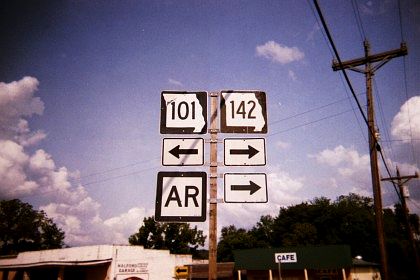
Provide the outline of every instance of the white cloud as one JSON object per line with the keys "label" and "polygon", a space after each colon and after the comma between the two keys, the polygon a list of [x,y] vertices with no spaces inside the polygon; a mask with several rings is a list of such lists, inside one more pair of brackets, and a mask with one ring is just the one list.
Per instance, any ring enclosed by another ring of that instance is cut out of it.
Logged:
{"label": "white cloud", "polygon": [[420,139],[420,96],[414,96],[404,103],[401,107],[399,112],[395,116],[391,124],[391,134],[397,139],[401,139],[404,144],[410,142],[410,139]]}
{"label": "white cloud", "polygon": [[168,80],[169,84],[180,87],[184,86],[183,85],[183,83],[177,80],[170,78]]}
{"label": "white cloud", "polygon": [[364,3],[359,4],[359,8],[362,14],[372,16],[382,15],[390,11],[393,4],[390,0],[380,1],[377,0],[373,1],[367,1]]}
{"label": "white cloud", "polygon": [[0,83],[0,199],[26,198],[35,195],[42,196],[48,203],[40,206],[57,225],[64,230],[66,236],[65,243],[71,246],[110,243],[127,243],[129,235],[137,230],[146,213],[144,209],[134,208],[116,217],[103,221],[100,216],[101,205],[90,196],[85,188],[77,182],[79,171],[70,172],[66,167],[58,167],[54,161],[53,156],[42,149],[35,150],[32,154],[25,150],[26,147],[36,144],[47,136],[41,131],[31,132],[26,118],[36,114],[43,114],[44,105],[40,98],[33,96],[39,85],[37,78],[26,77],[21,80],[9,83]]}
{"label": "white cloud", "polygon": [[294,71],[290,70],[289,69],[288,74],[289,78],[294,81],[298,80],[297,79],[297,77]]}
{"label": "white cloud", "polygon": [[230,203],[220,204],[220,210],[219,212],[224,214],[218,216],[220,227],[226,226],[234,224],[239,227],[245,227],[253,226],[259,219],[263,215],[270,215],[275,216],[278,214],[280,207],[286,207],[300,203],[307,199],[302,197],[300,192],[304,185],[304,178],[293,178],[286,172],[277,169],[267,174],[268,202],[266,203],[254,203],[232,204]]}
{"label": "white cloud", "polygon": [[29,166],[31,170],[42,173],[47,173],[54,169],[55,168],[55,164],[50,155],[48,154],[43,150],[37,150],[34,155],[30,158],[29,162]]}
{"label": "white cloud", "polygon": [[22,146],[10,140],[0,140],[0,198],[9,199],[18,196],[30,194],[39,186],[36,182],[29,180],[26,174],[26,166],[29,160],[29,156],[25,154]]}
{"label": "white cloud", "polygon": [[23,141],[26,139],[24,135],[29,132],[27,122],[22,119],[24,117],[29,117],[35,114],[41,115],[44,110],[44,104],[39,97],[34,97],[33,94],[38,88],[39,83],[37,79],[32,77],[24,77],[23,79],[9,83],[0,82],[0,138],[6,139],[14,137]]}
{"label": "white cloud", "polygon": [[153,215],[152,211],[148,211],[144,208],[136,208],[131,209],[127,212],[115,217],[105,220],[103,224],[113,230],[114,234],[113,241],[119,244],[123,244],[128,242],[128,237],[132,234],[136,233],[142,224],[144,218]]}
{"label": "white cloud", "polygon": [[356,192],[363,195],[369,192],[371,184],[370,177],[370,159],[368,154],[362,155],[352,147],[348,148],[341,145],[333,149],[326,149],[315,155],[309,155],[310,158],[315,158],[318,163],[327,165],[332,168],[330,173],[331,175],[330,182],[334,182],[333,186],[337,186],[341,189],[343,194],[350,192]]}
{"label": "white cloud", "polygon": [[287,142],[282,141],[278,141],[275,143],[276,147],[278,147],[280,149],[286,149],[290,148],[291,144]]}
{"label": "white cloud", "polygon": [[306,40],[306,42],[311,41],[313,41],[316,34],[321,31],[319,24],[317,23],[316,22],[313,26],[312,30],[308,33]]}
{"label": "white cloud", "polygon": [[256,48],[256,55],[263,57],[270,60],[275,63],[286,64],[296,61],[302,60],[305,54],[296,47],[288,47],[284,45],[277,43],[274,41],[269,41],[262,45],[258,45]]}
{"label": "white cloud", "polygon": [[334,150],[327,149],[317,154],[309,157],[314,157],[320,163],[324,163],[333,166],[346,165],[351,167],[355,167],[367,164],[369,163],[369,158],[367,154],[362,156],[353,148],[346,148],[340,145],[333,149]]}

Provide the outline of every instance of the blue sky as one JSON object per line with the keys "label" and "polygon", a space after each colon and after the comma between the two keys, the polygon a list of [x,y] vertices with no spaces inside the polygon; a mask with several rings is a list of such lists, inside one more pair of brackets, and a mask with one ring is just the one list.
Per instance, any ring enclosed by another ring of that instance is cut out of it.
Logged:
{"label": "blue sky", "polygon": [[[161,91],[166,90],[198,91],[243,90],[254,89],[266,92],[268,113],[267,166],[250,168],[245,172],[265,172],[268,177],[268,204],[219,204],[219,227],[234,224],[239,227],[251,227],[263,213],[276,215],[280,208],[323,196],[333,199],[351,192],[371,196],[367,130],[340,73],[332,71],[331,64],[334,57],[319,25],[312,1],[139,1],[135,0],[103,1],[64,0],[51,1],[4,1],[0,6],[0,113],[0,165],[1,199],[19,198],[45,211],[66,231],[66,242],[71,245],[110,243],[126,243],[128,236],[138,229],[143,218],[154,214],[157,172],[178,169],[161,166],[161,140],[166,136],[159,133]],[[420,4],[413,0],[402,1],[400,11],[396,0],[373,1],[351,0],[319,1],[342,61],[363,56],[363,36],[369,39],[372,54],[398,48],[403,39],[408,44],[408,56],[391,60],[376,73],[374,85],[377,123],[381,133],[382,146],[392,173],[397,164],[403,173],[412,174],[417,170],[420,151],[420,38]],[[348,73],[361,103],[365,107],[364,75],[353,72]],[[418,182],[412,181],[409,185],[411,194],[410,211],[420,213],[420,191]],[[391,206],[398,200],[391,184],[385,182],[382,186],[384,206]],[[208,167],[182,167],[182,171],[208,171]],[[240,172],[244,168],[220,167],[219,172]],[[219,179],[218,197],[223,197],[223,180]],[[197,223],[198,227],[207,231],[208,223]],[[223,162],[222,145],[219,145],[219,161]],[[220,138],[246,136],[221,134]],[[356,19],[359,13],[361,21],[361,28]],[[388,177],[382,168],[381,177]]]}

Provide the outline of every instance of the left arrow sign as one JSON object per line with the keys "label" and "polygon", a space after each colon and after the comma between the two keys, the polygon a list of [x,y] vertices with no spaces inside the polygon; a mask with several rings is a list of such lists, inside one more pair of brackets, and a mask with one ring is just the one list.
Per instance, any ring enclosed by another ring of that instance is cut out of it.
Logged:
{"label": "left arrow sign", "polygon": [[204,138],[164,138],[162,148],[162,165],[167,166],[196,166],[204,164]]}
{"label": "left arrow sign", "polygon": [[198,149],[181,149],[179,144],[168,152],[172,154],[172,155],[179,159],[181,154],[186,155],[191,155],[198,154]]}

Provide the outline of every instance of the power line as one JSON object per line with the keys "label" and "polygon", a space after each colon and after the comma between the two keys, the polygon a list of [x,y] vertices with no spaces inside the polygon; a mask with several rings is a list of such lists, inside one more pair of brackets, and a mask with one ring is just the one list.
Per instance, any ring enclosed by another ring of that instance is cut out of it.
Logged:
{"label": "power line", "polygon": [[363,26],[357,1],[353,0],[350,2],[352,3],[353,11],[358,28],[362,41],[362,42],[366,40],[366,35]]}
{"label": "power line", "polygon": [[154,158],[137,162],[136,162],[122,166],[117,167],[109,169],[103,170],[104,171],[99,171],[82,176],[78,179],[85,179],[91,177],[98,176],[96,175],[101,175],[119,170],[131,167],[142,164],[151,162],[160,158],[157,157],[155,158]]}
{"label": "power line", "polygon": [[143,172],[155,169],[160,167],[160,165],[158,166],[154,166],[140,170],[129,173],[116,176],[110,177],[100,180],[93,181],[85,183],[82,184],[85,186],[86,186],[90,185],[104,182],[109,181],[115,179],[126,177],[139,174],[139,173],[143,173]]}
{"label": "power line", "polygon": [[[364,43],[365,53],[365,57],[346,62],[346,67],[343,63],[340,58],[336,47],[327,25],[325,21],[317,0],[314,0],[314,3],[324,28],[327,34],[329,41],[333,48],[338,62],[333,62],[333,70],[341,70],[345,76],[348,85],[358,105],[360,111],[368,128],[369,136],[369,143],[372,181],[374,198],[375,211],[376,219],[375,217],[381,260],[381,270],[385,280],[389,279],[384,233],[384,229],[382,211],[382,206],[378,167],[377,156],[377,151],[380,152],[383,163],[390,176],[390,172],[376,137],[374,122],[374,113],[371,86],[371,78],[374,72],[392,58],[407,54],[406,47],[402,45],[400,49],[387,52],[371,56],[369,52],[369,45],[366,40]],[[353,88],[345,70],[347,68],[351,68],[365,74],[366,78],[368,113],[368,119],[364,114],[360,104],[356,96]],[[365,72],[354,67],[365,64]],[[370,65],[375,62],[381,62],[373,68]]]}
{"label": "power line", "polygon": [[[382,124],[383,132],[384,130],[383,136],[384,134],[385,139],[390,139],[388,128],[387,128],[385,120],[385,115],[383,109],[381,97],[379,93],[378,86],[375,79],[373,78],[374,87],[375,91],[375,95],[378,101],[377,104],[378,104],[380,119]],[[394,158],[395,159],[396,158],[390,141],[388,141],[386,142],[389,150],[390,150],[393,159]],[[382,140],[379,141],[383,142]]]}
{"label": "power line", "polygon": [[[401,41],[405,41],[404,38],[404,33],[403,20],[402,15],[401,0],[398,0],[398,14],[400,30]],[[406,58],[403,58],[403,64],[404,86],[404,90],[406,102],[408,102],[409,98],[408,93],[407,79],[407,75]],[[413,137],[411,119],[410,111],[409,107],[409,103],[407,103],[407,113],[408,117],[409,125],[410,138],[412,139]],[[410,142],[411,146],[411,153],[413,158],[413,162],[417,165],[419,164],[418,161],[415,151],[413,141]]]}
{"label": "power line", "polygon": [[276,124],[283,121],[291,119],[296,117],[301,116],[308,113],[315,111],[331,106],[342,102],[346,100],[348,100],[348,98],[344,98],[327,104],[304,111],[281,119],[270,122],[269,124],[272,125]]}
{"label": "power line", "polygon": [[331,115],[325,117],[312,121],[299,125],[283,130],[273,133],[271,133],[266,136],[267,138],[278,134],[288,132],[295,129],[312,124],[317,123],[321,121],[339,116],[349,112],[353,110],[351,109],[349,110],[348,110]]}
{"label": "power line", "polygon": [[[362,125],[359,119],[356,111],[354,107],[352,102],[351,101],[351,97],[345,84],[345,82],[343,79],[343,75],[340,75],[340,79],[342,83],[343,87],[348,98],[346,99],[348,100],[351,107],[359,128],[362,136],[364,139],[366,143],[368,143],[368,139],[366,139],[366,137],[363,131]],[[365,94],[363,93],[362,93],[358,95]]]}

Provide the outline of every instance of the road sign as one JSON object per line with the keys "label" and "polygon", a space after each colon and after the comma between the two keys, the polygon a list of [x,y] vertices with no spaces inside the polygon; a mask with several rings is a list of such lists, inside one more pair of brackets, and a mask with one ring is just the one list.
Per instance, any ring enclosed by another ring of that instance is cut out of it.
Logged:
{"label": "road sign", "polygon": [[224,141],[224,164],[227,166],[261,166],[266,165],[265,138],[225,138]]}
{"label": "road sign", "polygon": [[267,133],[267,121],[266,98],[265,92],[257,91],[221,91],[221,98],[220,106],[221,112],[221,133]]}
{"label": "road sign", "polygon": [[204,172],[159,172],[157,180],[156,206],[155,209],[155,220],[163,222],[202,222],[206,220],[207,185],[207,174]]}
{"label": "road sign", "polygon": [[204,165],[204,138],[164,138],[162,148],[162,165],[167,166],[185,166]]}
{"label": "road sign", "polygon": [[180,279],[180,278],[184,279],[188,278],[189,274],[189,270],[188,266],[176,266],[175,269],[175,278]]}
{"label": "road sign", "polygon": [[207,92],[187,92],[167,91],[163,91],[161,95],[161,111],[160,134],[203,134],[207,133]]}
{"label": "road sign", "polygon": [[266,174],[260,173],[225,173],[224,176],[224,201],[227,203],[236,203],[240,202],[259,203],[266,203],[268,200],[267,187],[267,183]]}

